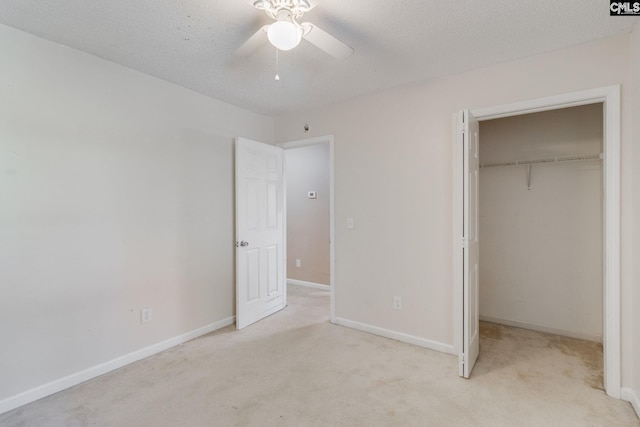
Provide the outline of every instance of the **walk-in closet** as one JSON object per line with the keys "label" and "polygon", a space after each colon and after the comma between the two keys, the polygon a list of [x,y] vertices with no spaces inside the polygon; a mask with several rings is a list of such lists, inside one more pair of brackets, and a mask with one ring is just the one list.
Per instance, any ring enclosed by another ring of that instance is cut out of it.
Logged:
{"label": "walk-in closet", "polygon": [[480,237],[480,320],[599,342],[602,340],[603,308],[603,173],[601,155],[603,148],[603,104],[591,104],[582,106],[484,121],[480,125],[479,233]]}

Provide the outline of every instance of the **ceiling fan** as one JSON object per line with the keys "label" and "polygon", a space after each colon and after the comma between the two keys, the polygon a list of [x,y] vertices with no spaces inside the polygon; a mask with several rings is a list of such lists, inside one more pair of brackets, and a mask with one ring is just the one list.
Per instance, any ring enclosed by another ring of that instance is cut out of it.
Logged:
{"label": "ceiling fan", "polygon": [[276,21],[261,28],[253,35],[236,51],[236,55],[242,57],[248,57],[268,41],[278,49],[284,51],[293,49],[300,43],[303,38],[309,42],[335,58],[343,60],[352,55],[354,50],[328,33],[319,28],[315,25],[307,22],[302,23],[298,22],[304,14],[313,8],[308,0],[255,0],[252,5],[257,9],[265,11],[267,15]]}

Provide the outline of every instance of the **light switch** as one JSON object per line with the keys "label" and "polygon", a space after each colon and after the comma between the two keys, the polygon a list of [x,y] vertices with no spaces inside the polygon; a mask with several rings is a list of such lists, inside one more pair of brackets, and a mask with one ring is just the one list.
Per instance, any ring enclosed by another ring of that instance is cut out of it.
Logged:
{"label": "light switch", "polygon": [[308,194],[308,198],[311,199],[317,199],[318,196],[316,191],[309,191]]}
{"label": "light switch", "polygon": [[347,229],[351,230],[355,228],[354,219],[352,218],[348,218],[347,221]]}

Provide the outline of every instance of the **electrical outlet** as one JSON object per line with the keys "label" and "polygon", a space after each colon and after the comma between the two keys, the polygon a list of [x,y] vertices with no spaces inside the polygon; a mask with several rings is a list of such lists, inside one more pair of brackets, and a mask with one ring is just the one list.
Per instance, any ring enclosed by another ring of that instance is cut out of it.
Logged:
{"label": "electrical outlet", "polygon": [[148,307],[141,310],[141,323],[146,323],[151,321],[153,317],[153,313],[151,308]]}
{"label": "electrical outlet", "polygon": [[296,267],[299,268],[301,267],[301,261],[300,259],[296,259]]}
{"label": "electrical outlet", "polygon": [[402,298],[399,296],[394,296],[393,303],[393,307],[394,309],[401,310],[402,308]]}

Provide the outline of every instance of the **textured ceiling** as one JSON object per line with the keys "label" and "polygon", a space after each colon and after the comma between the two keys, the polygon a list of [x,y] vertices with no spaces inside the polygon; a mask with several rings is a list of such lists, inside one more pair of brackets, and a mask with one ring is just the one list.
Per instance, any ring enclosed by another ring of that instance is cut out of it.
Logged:
{"label": "textured ceiling", "polygon": [[265,14],[253,8],[247,0],[0,0],[0,22],[36,35],[98,56],[249,110],[273,116],[295,110],[316,107],[382,89],[456,73],[631,31],[639,17],[610,17],[607,0],[462,0],[447,2],[439,0],[322,0],[302,20],[312,22],[355,49],[355,54],[347,60],[337,61],[304,40],[295,50],[280,54],[280,82],[275,81],[275,50],[267,44],[248,59],[234,58],[234,51],[262,25],[271,22]]}

